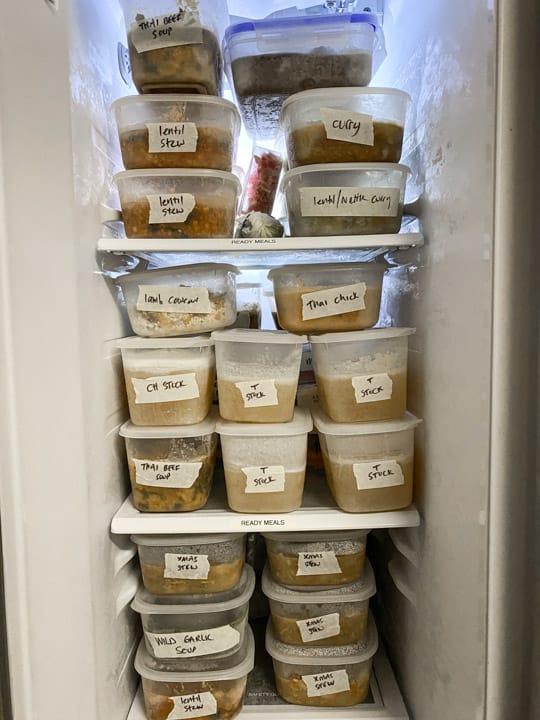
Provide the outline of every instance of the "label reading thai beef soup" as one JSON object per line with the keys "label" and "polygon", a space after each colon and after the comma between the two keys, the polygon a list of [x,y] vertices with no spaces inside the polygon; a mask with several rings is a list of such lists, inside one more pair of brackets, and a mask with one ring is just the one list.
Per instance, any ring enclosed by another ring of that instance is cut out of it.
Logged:
{"label": "label reading thai beef soup", "polygon": [[339,617],[339,613],[332,613],[325,615],[316,617],[305,620],[297,620],[296,623],[299,629],[301,637],[303,642],[312,642],[339,635],[341,631]]}
{"label": "label reading thai beef soup", "polygon": [[197,479],[203,462],[195,462],[191,463],[181,462],[134,459],[136,483],[142,485],[169,488],[191,488]]}
{"label": "label reading thai beef soup", "polygon": [[305,217],[328,216],[357,216],[368,217],[397,216],[399,206],[400,192],[398,188],[337,187],[308,187],[299,189],[301,215]]}
{"label": "label reading thai beef soup", "polygon": [[182,223],[186,221],[196,204],[195,198],[192,194],[186,193],[170,193],[166,194],[150,194],[146,196],[148,201],[150,210],[148,224],[175,223]]}
{"label": "label reading thai beef soup", "polygon": [[369,375],[355,376],[351,379],[355,394],[357,404],[381,401],[390,400],[392,396],[393,382],[389,375],[384,373]]}
{"label": "label reading thai beef soup", "polygon": [[136,307],[138,311],[165,312],[177,312],[189,314],[210,314],[212,310],[208,289],[203,287],[162,286],[158,285],[140,285]]}
{"label": "label reading thai beef soup", "polygon": [[201,693],[195,693],[188,695],[176,696],[168,697],[174,704],[173,708],[167,716],[166,720],[181,720],[191,718],[197,718],[217,715],[217,703],[216,699],[211,692],[203,692]]}
{"label": "label reading thai beef soup", "polygon": [[166,122],[162,123],[147,123],[146,126],[148,130],[148,150],[150,153],[189,152],[195,152],[197,148],[198,136],[197,124],[191,122]]}
{"label": "label reading thai beef soup", "polygon": [[176,375],[154,376],[146,378],[136,378],[132,377],[131,380],[135,393],[135,404],[161,403],[194,399],[201,397],[195,373],[185,373]]}
{"label": "label reading thai beef soup", "polygon": [[332,108],[320,108],[321,119],[325,127],[326,137],[330,139],[338,140],[353,143],[374,146],[374,137],[373,116],[368,114],[358,113],[351,111]]}
{"label": "label reading thai beef soup", "polygon": [[165,553],[164,558],[165,567],[164,572],[164,578],[193,579],[207,579],[210,571],[210,565],[208,559],[208,555],[198,555]]}
{"label": "label reading thai beef soup", "polygon": [[350,690],[349,679],[346,670],[335,670],[337,671],[321,673],[314,675],[301,675],[302,679],[306,685],[307,689],[307,696],[312,697],[335,694],[342,692],[346,692]]}
{"label": "label reading thai beef soup", "polygon": [[336,315],[365,309],[365,303],[366,283],[357,283],[350,285],[302,294],[302,320],[307,320]]}
{"label": "label reading thai beef soup", "polygon": [[297,576],[310,575],[341,574],[342,571],[334,551],[314,551],[310,552],[298,552],[298,563]]}
{"label": "label reading thai beef soup", "polygon": [[129,40],[139,53],[178,45],[200,43],[202,42],[202,29],[196,25],[196,18],[189,12],[181,9],[176,12],[158,16],[148,17],[139,16],[131,23],[129,31]]}

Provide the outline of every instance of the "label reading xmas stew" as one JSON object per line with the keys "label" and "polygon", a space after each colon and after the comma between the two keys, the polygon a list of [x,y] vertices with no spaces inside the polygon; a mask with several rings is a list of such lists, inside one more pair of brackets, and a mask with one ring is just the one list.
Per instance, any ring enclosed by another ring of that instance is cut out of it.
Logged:
{"label": "label reading xmas stew", "polygon": [[165,567],[164,572],[164,578],[195,579],[208,579],[210,568],[208,555],[165,553],[164,558]]}
{"label": "label reading xmas stew", "polygon": [[303,675],[302,679],[306,685],[307,689],[307,696],[311,697],[327,695],[350,691],[349,679],[346,670],[337,670],[332,672],[327,672],[314,675]]}
{"label": "label reading xmas stew", "polygon": [[334,551],[322,551],[318,552],[298,552],[298,563],[297,576],[310,575],[341,574],[342,571]]}

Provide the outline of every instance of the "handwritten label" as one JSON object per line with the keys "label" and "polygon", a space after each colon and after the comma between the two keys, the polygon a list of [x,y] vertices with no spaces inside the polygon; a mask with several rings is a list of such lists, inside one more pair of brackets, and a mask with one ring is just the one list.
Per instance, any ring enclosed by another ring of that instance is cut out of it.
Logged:
{"label": "handwritten label", "polygon": [[239,390],[242,396],[244,407],[248,408],[250,407],[273,406],[278,405],[277,389],[275,384],[275,380],[271,379],[269,380],[236,382],[235,385]]}
{"label": "handwritten label", "polygon": [[240,633],[229,625],[210,629],[179,633],[146,633],[145,635],[152,648],[153,655],[158,658],[193,657],[214,654],[236,647],[240,641]]}
{"label": "handwritten label", "polygon": [[398,188],[331,187],[309,187],[299,189],[301,214],[305,217],[325,216],[397,216],[399,206],[400,192]]}
{"label": "handwritten label", "polygon": [[[129,39],[139,53],[157,49],[179,45],[202,42],[202,29],[196,25],[196,18],[184,9],[177,12],[146,18],[140,16],[130,25]],[[189,35],[185,30],[189,27]]]}
{"label": "handwritten label", "polygon": [[200,393],[195,373],[186,373],[182,374],[161,376],[154,376],[146,378],[131,378],[132,384],[135,391],[135,404],[141,404],[169,402],[186,400],[198,398]]}
{"label": "handwritten label", "polygon": [[140,311],[167,312],[180,312],[190,314],[210,314],[212,310],[208,289],[203,287],[190,287],[147,285],[140,285],[136,308]]}
{"label": "handwritten label", "polygon": [[346,692],[350,690],[349,679],[346,670],[337,670],[337,671],[322,673],[314,675],[305,675],[301,676],[307,688],[307,696],[311,697],[334,694],[342,692]]}
{"label": "handwritten label", "polygon": [[151,194],[146,196],[150,207],[148,224],[167,223],[181,223],[185,222],[194,208],[196,203],[195,198],[192,194],[186,193],[171,193],[167,194]]}
{"label": "handwritten label", "polygon": [[165,563],[164,576],[166,578],[199,579],[207,579],[210,571],[210,565],[208,559],[208,555],[197,555],[165,553],[164,558]]}
{"label": "handwritten label", "polygon": [[165,720],[181,720],[189,718],[194,718],[212,716],[217,716],[217,701],[211,692],[204,692],[188,695],[168,697],[173,702],[174,706]]}
{"label": "handwritten label", "polygon": [[259,493],[284,492],[285,488],[285,467],[280,465],[278,466],[269,466],[249,467],[241,468],[246,477],[246,482],[245,493]]}
{"label": "handwritten label", "polygon": [[203,462],[185,463],[177,462],[134,459],[136,483],[141,485],[170,488],[191,488],[197,479]]}
{"label": "handwritten label", "polygon": [[357,376],[352,377],[352,384],[354,389],[356,402],[358,404],[387,400],[391,399],[392,396],[393,382],[389,375],[385,373],[371,375]]}
{"label": "handwritten label", "polygon": [[316,617],[305,620],[297,620],[296,623],[299,629],[301,637],[303,642],[311,642],[339,635],[341,630],[339,619],[339,613],[332,613],[325,615]]}
{"label": "handwritten label", "polygon": [[336,315],[365,309],[365,303],[366,283],[357,283],[350,285],[318,291],[302,294],[302,319],[306,320]]}
{"label": "handwritten label", "polygon": [[195,152],[197,148],[198,136],[197,124],[191,122],[169,122],[165,123],[147,123],[146,126],[148,130],[148,151],[151,153],[188,152]]}
{"label": "handwritten label", "polygon": [[329,108],[320,108],[321,119],[324,125],[327,139],[331,139],[372,146],[374,145],[374,135],[373,116],[368,114],[358,113],[352,111]]}
{"label": "handwritten label", "polygon": [[310,575],[341,574],[342,571],[334,551],[321,551],[319,552],[299,552],[298,557],[298,566],[296,576]]}
{"label": "handwritten label", "polygon": [[398,462],[394,460],[375,460],[370,462],[358,463],[353,463],[353,471],[356,481],[357,488],[361,490],[399,486],[403,485],[405,481],[402,469]]}

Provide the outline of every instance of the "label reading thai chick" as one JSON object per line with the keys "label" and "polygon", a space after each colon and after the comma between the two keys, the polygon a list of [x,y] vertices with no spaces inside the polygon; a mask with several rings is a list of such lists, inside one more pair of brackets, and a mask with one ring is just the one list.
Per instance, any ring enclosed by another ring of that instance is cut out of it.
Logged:
{"label": "label reading thai chick", "polygon": [[186,193],[171,193],[167,194],[151,194],[146,196],[150,207],[148,224],[169,223],[181,223],[185,222],[194,208],[196,203],[195,198],[192,194]]}
{"label": "label reading thai chick", "polygon": [[402,469],[398,462],[394,460],[375,460],[370,462],[358,463],[353,463],[353,470],[356,481],[357,488],[360,490],[390,487],[403,485],[405,481]]}
{"label": "label reading thai chick", "polygon": [[320,108],[321,119],[325,127],[326,135],[327,139],[331,139],[372,146],[374,145],[374,137],[373,116],[368,114],[358,113],[350,111],[331,108]]}
{"label": "label reading thai chick", "polygon": [[212,312],[208,288],[200,287],[164,286],[156,285],[140,285],[136,306],[138,311],[167,312],[178,312],[190,314],[208,314]]}
{"label": "label reading thai chick", "polygon": [[145,636],[152,648],[153,655],[158,658],[195,657],[218,653],[236,647],[240,640],[240,633],[229,625],[204,630],[180,633],[146,633]]}
{"label": "label reading thai chick", "polygon": [[203,462],[186,463],[178,462],[134,459],[136,484],[156,487],[173,488],[191,488],[197,479]]}
{"label": "label reading thai chick", "polygon": [[284,492],[285,488],[285,466],[270,466],[248,467],[242,468],[242,471],[246,477],[245,493],[259,493]]}
{"label": "label reading thai chick", "polygon": [[129,39],[139,53],[172,46],[202,42],[202,29],[196,25],[196,18],[190,13],[181,9],[174,13],[146,18],[139,15],[131,25],[129,32]]}
{"label": "label reading thai chick", "polygon": [[346,670],[335,670],[337,671],[321,673],[316,675],[305,675],[301,676],[307,688],[307,696],[312,697],[332,694],[350,691],[349,679]]}
{"label": "label reading thai chick", "polygon": [[148,132],[148,151],[151,153],[186,152],[195,152],[197,148],[198,136],[197,124],[191,122],[168,122],[164,123],[147,123],[146,125]]}
{"label": "label reading thai chick", "polygon": [[189,718],[197,718],[217,715],[217,701],[211,692],[203,692],[189,695],[175,696],[168,698],[173,702],[174,706],[165,720],[181,720]]}
{"label": "label reading thai chick", "polygon": [[165,563],[164,576],[166,578],[197,579],[207,579],[210,571],[210,565],[208,559],[208,555],[198,555],[165,553],[164,558]]}
{"label": "label reading thai chick", "polygon": [[199,398],[200,392],[195,373],[186,373],[182,374],[161,376],[154,376],[146,378],[131,378],[132,384],[135,391],[135,403],[143,404],[169,402],[186,400]]}
{"label": "label reading thai chick", "polygon": [[391,399],[392,395],[393,382],[387,373],[380,373],[380,374],[357,376],[352,377],[352,384],[354,389],[356,402],[359,404],[387,400]]}
{"label": "label reading thai chick", "polygon": [[342,572],[335,554],[333,551],[321,551],[319,552],[299,552],[298,557],[298,566],[296,576],[309,575],[338,574]]}
{"label": "label reading thai chick", "polygon": [[274,379],[269,380],[236,382],[235,385],[239,390],[242,396],[244,407],[248,408],[252,407],[273,406],[278,405],[277,389]]}
{"label": "label reading thai chick", "polygon": [[303,642],[311,642],[339,635],[341,630],[339,619],[339,613],[332,613],[325,615],[316,617],[305,620],[297,620],[296,623],[299,629],[301,637]]}
{"label": "label reading thai chick", "polygon": [[350,285],[302,294],[302,319],[307,320],[335,315],[362,310],[366,307],[365,303],[366,283],[357,283]]}
{"label": "label reading thai chick", "polygon": [[303,217],[324,216],[394,216],[398,215],[400,192],[398,188],[332,187],[311,187],[299,189],[301,214]]}

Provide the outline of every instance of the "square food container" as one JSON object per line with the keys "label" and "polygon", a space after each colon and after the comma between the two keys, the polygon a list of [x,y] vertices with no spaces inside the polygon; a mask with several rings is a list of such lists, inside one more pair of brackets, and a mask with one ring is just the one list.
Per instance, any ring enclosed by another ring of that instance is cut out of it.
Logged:
{"label": "square food container", "polygon": [[218,420],[217,430],[220,435],[228,503],[230,508],[238,512],[254,513],[269,512],[289,512],[301,506],[305,475],[307,451],[307,436],[312,427],[311,415],[306,409],[296,408],[292,421],[285,423],[273,423],[256,425]]}
{"label": "square food container", "polygon": [[262,576],[262,589],[269,601],[272,624],[277,641],[293,645],[322,646],[346,645],[364,640],[368,619],[369,600],[376,592],[375,580],[370,564],[366,561],[362,577],[356,582],[343,586],[308,593],[287,588],[277,583],[272,578],[267,565]]}
{"label": "square food container", "polygon": [[245,565],[239,584],[230,590],[212,595],[164,596],[151,594],[144,588],[140,588],[131,604],[131,608],[140,614],[147,652],[157,659],[191,659],[205,656],[215,658],[231,655],[243,645],[247,625],[249,601],[255,586],[255,573],[249,565]]}
{"label": "square food container", "polygon": [[263,423],[289,422],[293,416],[303,345],[307,337],[292,335],[283,331],[239,329],[212,332],[211,336],[215,345],[219,408],[221,417],[232,422]]}
{"label": "square food container", "polygon": [[288,265],[272,269],[268,274],[268,278],[272,279],[279,323],[281,327],[294,333],[313,332],[336,332],[361,329],[375,325],[379,317],[383,278],[387,266],[383,264],[369,262],[359,263],[334,263],[295,265]]}
{"label": "square food container", "polygon": [[144,587],[151,593],[158,595],[184,595],[221,593],[234,587],[239,581],[243,571],[245,556],[245,534],[222,534],[180,535],[134,535],[130,538],[137,544]]}
{"label": "square food container", "polygon": [[284,175],[281,186],[285,196],[291,236],[325,236],[379,234],[392,234],[400,232],[406,181],[409,170],[405,165],[386,163],[335,163],[302,166],[291,170]]}
{"label": "square food container", "polygon": [[127,238],[210,238],[233,237],[236,203],[241,188],[239,180],[234,174],[217,170],[189,169],[167,169],[129,170],[117,174],[113,177],[118,189],[125,231]]}
{"label": "square food container", "polygon": [[145,427],[135,426],[129,421],[121,426],[119,433],[125,440],[134,507],[142,512],[184,512],[198,509],[206,505],[212,486],[217,445],[217,434],[215,430],[217,413],[211,412],[205,420],[193,425],[165,427]]}
{"label": "square food container", "polygon": [[313,590],[318,587],[342,585],[358,581],[362,575],[364,567],[368,530],[339,530],[334,531],[262,533],[265,539],[269,566],[273,580],[284,586],[294,589]]}
{"label": "square food container", "polygon": [[398,419],[405,413],[407,397],[407,375],[408,337],[416,331],[411,328],[396,328],[392,327],[345,333],[327,334],[311,337],[314,370],[319,394],[320,407],[334,422],[349,423]]}
{"label": "square food container", "polygon": [[242,709],[248,675],[254,667],[254,656],[255,646],[252,631],[248,626],[245,633],[244,641],[239,650],[228,656],[217,658],[208,657],[190,658],[183,660],[166,660],[153,658],[148,652],[142,640],[139,646],[135,660],[135,668],[141,677],[147,720],[161,720],[177,718],[201,717],[210,718],[235,718]]}
{"label": "square food container", "polygon": [[200,263],[135,272],[118,277],[115,282],[121,288],[132,329],[137,335],[145,337],[169,337],[202,333],[232,325],[236,319],[236,276],[240,272],[235,266],[223,263]]}
{"label": "square food container", "polygon": [[121,351],[130,417],[133,424],[140,426],[165,426],[192,425],[202,422],[210,411],[213,393],[215,364],[213,342],[208,336],[191,336],[193,337],[165,339],[125,338],[116,342]]}
{"label": "square food container", "polygon": [[227,100],[213,96],[160,94],[141,96],[126,96],[115,101],[112,105],[116,120],[123,162],[126,169],[173,168],[197,168],[230,171],[233,164],[240,127],[240,116],[235,106]]}
{"label": "square food container", "polygon": [[375,15],[367,14],[336,14],[305,17],[285,17],[238,23],[227,28],[224,39],[224,56],[227,72],[248,133],[254,137],[265,138],[273,137],[278,129],[280,108],[285,98],[294,93],[313,88],[326,88],[334,86],[367,86],[380,59],[384,56],[384,40]]}
{"label": "square food container", "polygon": [[325,707],[343,707],[355,705],[364,701],[368,694],[373,657],[378,649],[378,637],[374,621],[370,616],[367,632],[362,641],[347,645],[321,647],[290,645],[277,641],[271,622],[267,626],[265,648],[272,658],[278,694],[287,702],[298,705]]}
{"label": "square food container", "polygon": [[318,432],[328,485],[337,504],[343,510],[349,512],[381,512],[405,508],[411,504],[413,495],[414,438],[414,430],[421,421],[408,412],[400,420],[342,424],[333,422],[317,408],[313,412],[314,422]]}
{"label": "square food container", "polygon": [[285,135],[288,163],[291,169],[299,166],[323,163],[370,162],[398,163],[401,157],[405,120],[410,98],[407,93],[395,89],[375,88],[334,87],[304,91],[291,96],[283,104],[280,123]]}

